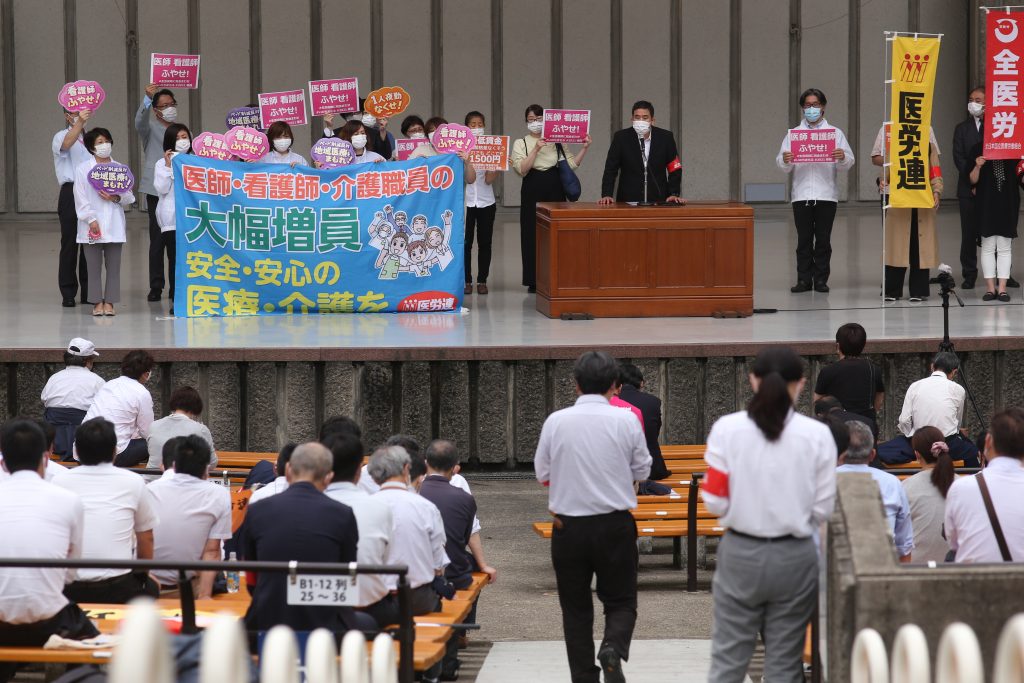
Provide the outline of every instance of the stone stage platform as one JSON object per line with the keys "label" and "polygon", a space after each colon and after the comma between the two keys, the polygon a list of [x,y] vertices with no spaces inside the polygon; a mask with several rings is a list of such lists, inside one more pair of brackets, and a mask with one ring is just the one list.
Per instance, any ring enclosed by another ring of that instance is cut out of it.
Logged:
{"label": "stone stage platform", "polygon": [[[795,234],[788,205],[755,208],[755,308],[778,310],[735,321],[706,318],[551,320],[534,311],[534,298],[520,286],[518,212],[499,211],[489,296],[467,296],[464,313],[219,319],[173,319],[164,303],[146,303],[147,239],[143,215],[132,215],[122,269],[123,298],[115,318],[91,318],[89,306],[62,309],[56,283],[58,229],[54,218],[0,221],[2,281],[0,345],[0,414],[40,413],[39,388],[60,361],[60,348],[74,335],[92,339],[103,354],[98,372],[112,377],[124,349],[149,348],[161,363],[151,385],[159,414],[173,387],[188,382],[201,390],[209,406],[206,418],[221,449],[274,450],[287,440],[309,438],[325,415],[344,411],[362,420],[369,444],[401,429],[423,438],[442,436],[456,439],[474,462],[504,466],[530,462],[544,416],[574,399],[570,362],[584,349],[601,348],[639,363],[647,378],[648,387],[666,402],[664,438],[671,443],[701,442],[715,417],[742,406],[748,394],[745,365],[764,343],[791,343],[810,359],[811,378],[832,353],[835,328],[855,320],[869,330],[869,351],[882,363],[890,391],[882,418],[883,434],[892,431],[907,384],[921,376],[942,334],[942,312],[936,290],[927,302],[883,304],[879,298],[881,226],[876,205],[841,207],[834,227],[831,294],[789,294],[795,275]],[[983,413],[1006,403],[1024,404],[1024,307],[1020,289],[1009,304],[981,302],[984,287],[962,293],[967,307],[951,309],[951,332],[959,350],[969,352],[968,375]],[[940,249],[958,277],[959,221],[952,203],[939,210]]]}

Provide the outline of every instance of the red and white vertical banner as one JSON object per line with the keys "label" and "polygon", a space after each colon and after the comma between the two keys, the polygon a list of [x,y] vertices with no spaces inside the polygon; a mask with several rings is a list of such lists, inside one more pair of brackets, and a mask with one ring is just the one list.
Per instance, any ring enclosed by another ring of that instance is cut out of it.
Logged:
{"label": "red and white vertical banner", "polygon": [[986,55],[985,59],[986,91],[983,154],[987,159],[1024,159],[1024,112],[1021,105],[1021,96],[1024,90],[1021,72],[1024,53],[1024,12],[1001,9],[992,9],[986,13]]}

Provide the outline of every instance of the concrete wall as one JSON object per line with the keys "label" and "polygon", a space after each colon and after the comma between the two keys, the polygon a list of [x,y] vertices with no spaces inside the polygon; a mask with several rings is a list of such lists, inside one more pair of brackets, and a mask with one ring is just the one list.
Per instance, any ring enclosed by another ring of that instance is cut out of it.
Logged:
{"label": "concrete wall", "polygon": [[[218,447],[227,450],[273,451],[285,443],[313,438],[325,417],[341,413],[354,416],[363,426],[365,442],[372,445],[399,431],[409,433],[419,439],[444,438],[455,440],[469,459],[488,465],[527,465],[532,461],[541,427],[548,414],[575,401],[571,359],[487,360],[322,361],[282,360],[263,353],[247,361],[160,362],[150,386],[159,417],[173,388],[186,384],[197,387],[208,406],[203,419],[210,427]],[[664,406],[662,442],[677,444],[703,443],[715,419],[745,406],[751,394],[747,378],[751,357],[672,357],[634,358],[646,377],[647,390],[661,398]],[[994,407],[1024,404],[1024,351],[971,351],[961,355],[982,414],[991,415]],[[49,362],[35,362],[48,357],[34,351],[32,361],[0,364],[0,412],[0,416],[43,413],[39,395],[47,376],[58,369],[59,354]],[[927,375],[928,353],[903,352],[872,356],[883,369],[887,395],[880,421],[883,438],[892,435],[908,384]],[[810,411],[810,390],[822,365],[834,361],[833,356],[809,356],[808,392],[801,399],[800,410]],[[96,371],[108,379],[118,375],[117,364],[99,364]],[[971,434],[978,432],[979,423],[968,406],[966,422]]]}
{"label": "concrete wall", "polygon": [[[46,146],[62,121],[53,96],[67,78],[94,78],[103,82],[109,98],[93,120],[113,131],[117,159],[138,162],[130,123],[148,77],[149,53],[197,50],[203,55],[200,91],[177,94],[183,119],[196,130],[222,130],[225,112],[253,100],[257,92],[304,87],[311,78],[358,75],[362,93],[382,84],[402,84],[413,96],[412,111],[461,121],[468,109],[483,110],[493,131],[523,136],[523,108],[533,102],[592,109],[594,146],[580,173],[586,199],[596,199],[609,133],[627,123],[631,102],[642,97],[655,103],[658,123],[677,134],[684,166],[684,194],[692,198],[742,197],[745,184],[784,182],[773,160],[784,131],[798,120],[794,97],[807,86],[821,87],[829,96],[828,119],[847,130],[859,162],[842,192],[852,200],[873,200],[875,170],[867,158],[882,112],[883,29],[944,32],[934,124],[942,147],[949,147],[953,125],[962,118],[978,0],[901,0],[867,3],[856,0],[717,0],[297,0],[283,4],[262,0],[168,0],[161,2],[86,0],[0,0],[0,90],[17,101],[0,108],[4,153],[0,155],[0,213],[52,212],[58,195]],[[296,133],[296,150],[306,155],[321,126],[318,122]],[[519,181],[511,174],[500,189],[504,206],[519,204]],[[94,42],[105,34],[102,50]]]}

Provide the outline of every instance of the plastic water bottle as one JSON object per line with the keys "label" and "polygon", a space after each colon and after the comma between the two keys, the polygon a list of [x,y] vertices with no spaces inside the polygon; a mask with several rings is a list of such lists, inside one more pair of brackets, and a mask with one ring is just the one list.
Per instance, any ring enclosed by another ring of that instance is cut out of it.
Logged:
{"label": "plastic water bottle", "polygon": [[[238,593],[240,586],[240,578],[239,571],[235,569],[226,571],[226,585],[229,593]],[[237,560],[236,552],[231,552],[229,555],[229,562],[236,562]]]}

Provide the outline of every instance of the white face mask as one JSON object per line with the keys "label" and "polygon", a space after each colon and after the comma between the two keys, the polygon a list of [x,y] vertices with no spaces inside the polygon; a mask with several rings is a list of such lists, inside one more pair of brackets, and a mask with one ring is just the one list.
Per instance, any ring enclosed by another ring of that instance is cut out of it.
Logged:
{"label": "white face mask", "polygon": [[481,136],[485,134],[485,128],[483,127],[473,127],[475,128],[471,128],[472,134],[477,137]]}
{"label": "white face mask", "polygon": [[183,153],[187,152],[191,144],[191,140],[187,139],[180,139],[176,140],[175,147],[175,151],[179,153]]}
{"label": "white face mask", "polygon": [[99,158],[109,158],[111,153],[112,147],[112,143],[101,143],[94,145],[95,156]]}
{"label": "white face mask", "polygon": [[651,127],[651,123],[649,121],[637,120],[632,121],[632,127],[637,134],[641,136],[645,136],[649,132]]}
{"label": "white face mask", "polygon": [[273,141],[274,148],[277,152],[282,153],[286,152],[290,148],[292,143],[292,139],[287,137],[283,138],[278,138]]}
{"label": "white face mask", "polygon": [[984,104],[973,102],[968,102],[968,110],[971,116],[975,117],[979,117],[983,114],[984,110]]}
{"label": "white face mask", "polygon": [[543,130],[543,119],[538,119],[527,123],[527,127],[530,133],[537,134],[541,133]]}
{"label": "white face mask", "polygon": [[422,132],[414,132],[416,133],[411,133],[409,136],[410,139],[426,139],[426,134]]}
{"label": "white face mask", "polygon": [[176,121],[177,115],[177,110],[175,106],[170,106],[163,110],[161,114],[163,119],[168,122],[172,122]]}
{"label": "white face mask", "polygon": [[367,136],[364,134],[357,134],[352,136],[350,141],[352,145],[355,149],[361,149],[365,148],[367,141]]}
{"label": "white face mask", "polygon": [[361,118],[361,123],[366,127],[371,128],[376,126],[377,122],[376,117],[371,114],[363,114]]}

